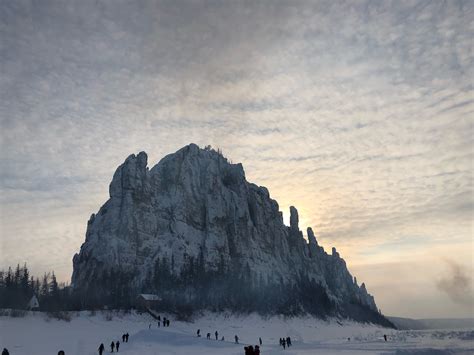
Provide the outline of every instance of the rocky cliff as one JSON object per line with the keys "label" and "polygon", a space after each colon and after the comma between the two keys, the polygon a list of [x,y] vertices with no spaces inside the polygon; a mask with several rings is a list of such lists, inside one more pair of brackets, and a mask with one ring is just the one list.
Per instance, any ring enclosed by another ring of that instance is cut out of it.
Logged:
{"label": "rocky cliff", "polygon": [[228,308],[287,313],[310,312],[323,315],[337,313],[359,319],[381,322],[374,299],[367,291],[364,284],[359,287],[334,247],[329,255],[319,245],[311,228],[307,228],[307,241],[300,230],[296,208],[290,207],[290,227],[285,225],[277,202],[271,198],[267,189],[248,182],[241,164],[232,164],[218,152],[191,144],[165,157],[150,170],[147,166],[147,156],[144,152],[129,156],[116,171],[110,185],[110,198],[88,222],[85,242],[73,259],[72,287],[91,303],[103,300],[120,302],[124,299],[131,299],[139,292],[156,292],[176,306],[175,302],[205,308]]}

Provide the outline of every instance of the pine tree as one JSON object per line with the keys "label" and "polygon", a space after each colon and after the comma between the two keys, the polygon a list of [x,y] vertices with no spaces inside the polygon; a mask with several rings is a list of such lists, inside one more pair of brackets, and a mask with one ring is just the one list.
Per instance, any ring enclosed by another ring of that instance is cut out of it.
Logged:
{"label": "pine tree", "polygon": [[22,292],[25,296],[29,296],[30,290],[29,275],[29,271],[26,265],[26,263],[23,267],[22,272],[20,283],[20,285]]}
{"label": "pine tree", "polygon": [[49,295],[50,288],[49,287],[49,275],[45,273],[43,277],[42,282],[40,288],[40,293],[41,297],[47,298]]}
{"label": "pine tree", "polygon": [[12,288],[13,282],[13,276],[11,267],[9,267],[7,273],[5,280],[5,287],[8,289]]}
{"label": "pine tree", "polygon": [[36,277],[33,288],[33,291],[36,296],[39,297],[40,293],[40,281],[38,277]]}
{"label": "pine tree", "polygon": [[51,296],[55,297],[58,296],[59,292],[59,288],[56,277],[54,273],[55,272],[52,272],[50,286],[49,284],[50,290],[50,292]]}
{"label": "pine tree", "polygon": [[14,276],[14,286],[17,291],[20,285],[21,275],[21,270],[19,264],[17,264],[17,265]]}

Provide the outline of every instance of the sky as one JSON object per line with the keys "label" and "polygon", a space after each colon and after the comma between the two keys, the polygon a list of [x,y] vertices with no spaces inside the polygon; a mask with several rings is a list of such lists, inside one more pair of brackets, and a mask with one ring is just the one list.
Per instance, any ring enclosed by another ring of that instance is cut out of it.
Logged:
{"label": "sky", "polygon": [[146,150],[150,168],[166,155],[190,143],[220,148],[231,161],[243,163],[248,181],[267,187],[288,220],[290,204],[298,207],[301,229],[311,226],[327,251],[334,245],[360,283],[364,281],[384,314],[418,318],[474,316],[474,221],[473,67],[474,1],[148,1],[22,1],[0,1],[0,268],[27,262],[34,274],[54,270],[60,280],[70,281],[72,258],[84,241],[87,219],[108,199],[108,185],[117,166],[130,154]]}

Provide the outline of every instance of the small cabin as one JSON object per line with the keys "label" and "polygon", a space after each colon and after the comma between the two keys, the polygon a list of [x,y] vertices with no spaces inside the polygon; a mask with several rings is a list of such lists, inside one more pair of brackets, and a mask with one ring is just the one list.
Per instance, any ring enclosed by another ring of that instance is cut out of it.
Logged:
{"label": "small cabin", "polygon": [[39,302],[37,297],[35,296],[37,295],[33,295],[29,302],[28,301],[27,308],[29,310],[39,310]]}
{"label": "small cabin", "polygon": [[139,294],[136,301],[137,309],[145,310],[148,309],[153,309],[157,307],[158,305],[162,300],[159,296],[152,294]]}

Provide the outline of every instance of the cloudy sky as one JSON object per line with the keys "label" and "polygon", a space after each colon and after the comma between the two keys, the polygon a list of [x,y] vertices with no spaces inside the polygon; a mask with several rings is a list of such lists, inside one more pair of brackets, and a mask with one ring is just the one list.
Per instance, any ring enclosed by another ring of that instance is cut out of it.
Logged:
{"label": "cloudy sky", "polygon": [[243,162],[248,180],[267,187],[288,219],[288,207],[295,204],[300,214],[300,227],[312,226],[323,247],[336,246],[355,276],[366,283],[384,314],[415,317],[474,316],[473,295],[474,254],[473,125],[474,107],[473,72],[474,1],[48,1],[38,1],[0,1],[0,103],[1,135],[0,196],[1,202],[0,267],[27,262],[37,275],[53,269],[64,282],[70,278],[73,255],[83,243],[87,219],[108,199],[108,185],[116,167],[130,154],[145,150],[152,166],[167,154],[191,142],[220,148],[234,162]]}

